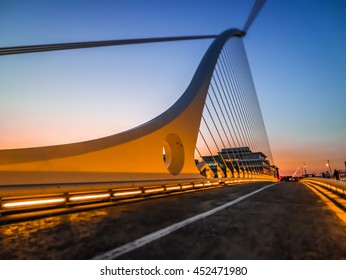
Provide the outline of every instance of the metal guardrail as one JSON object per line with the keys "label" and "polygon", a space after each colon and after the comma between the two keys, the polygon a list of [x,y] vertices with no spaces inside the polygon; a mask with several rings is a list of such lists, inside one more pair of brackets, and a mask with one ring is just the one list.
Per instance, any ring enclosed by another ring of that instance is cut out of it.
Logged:
{"label": "metal guardrail", "polygon": [[304,178],[300,181],[310,183],[326,188],[330,190],[346,196],[346,182],[341,180],[328,179],[324,178]]}
{"label": "metal guardrail", "polygon": [[84,204],[89,204],[115,201],[148,196],[168,194],[174,192],[181,192],[206,188],[211,187],[221,187],[230,184],[261,181],[275,181],[273,177],[263,175],[255,178],[218,178],[206,180],[196,179],[188,179],[184,181],[180,180],[179,182],[171,181],[152,181],[142,182],[102,183],[49,185],[9,186],[4,186],[0,187],[0,215],[38,210],[50,208],[61,208]]}

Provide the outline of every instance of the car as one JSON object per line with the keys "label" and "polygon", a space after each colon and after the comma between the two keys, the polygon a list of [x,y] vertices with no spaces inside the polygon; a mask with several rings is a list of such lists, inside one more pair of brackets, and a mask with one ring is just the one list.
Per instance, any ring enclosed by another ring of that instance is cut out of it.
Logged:
{"label": "car", "polygon": [[295,182],[300,181],[300,177],[284,176],[280,176],[280,179],[279,177],[280,182]]}
{"label": "car", "polygon": [[289,176],[282,176],[280,180],[282,182],[287,182],[291,181],[291,178],[293,177]]}

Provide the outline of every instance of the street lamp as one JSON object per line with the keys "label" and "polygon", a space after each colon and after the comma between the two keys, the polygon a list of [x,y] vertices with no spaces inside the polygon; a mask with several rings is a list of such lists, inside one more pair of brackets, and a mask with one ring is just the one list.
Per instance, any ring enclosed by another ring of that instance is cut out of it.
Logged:
{"label": "street lamp", "polygon": [[330,162],[328,159],[326,165],[329,169],[330,177],[332,174],[331,169]]}
{"label": "street lamp", "polygon": [[304,173],[306,177],[306,166],[304,161]]}

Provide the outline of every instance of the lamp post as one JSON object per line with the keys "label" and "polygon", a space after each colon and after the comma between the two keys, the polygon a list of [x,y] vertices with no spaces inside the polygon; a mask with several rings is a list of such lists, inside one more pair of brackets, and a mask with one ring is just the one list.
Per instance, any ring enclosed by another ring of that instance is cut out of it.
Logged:
{"label": "lamp post", "polygon": [[327,160],[327,164],[326,165],[329,169],[330,177],[332,174],[331,169],[330,162],[331,161]]}
{"label": "lamp post", "polygon": [[304,161],[304,173],[306,177],[306,166]]}

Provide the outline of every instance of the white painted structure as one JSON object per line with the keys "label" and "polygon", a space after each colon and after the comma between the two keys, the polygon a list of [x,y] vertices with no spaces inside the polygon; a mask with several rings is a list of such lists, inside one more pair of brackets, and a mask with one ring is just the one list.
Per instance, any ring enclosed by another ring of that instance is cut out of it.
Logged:
{"label": "white painted structure", "polygon": [[[210,81],[221,50],[225,43],[234,36],[240,37],[244,34],[238,29],[231,29],[224,32],[214,40],[202,60],[188,88],[178,101],[164,113],[143,125],[121,133],[98,139],[77,143],[53,146],[19,149],[0,150],[0,185],[7,186],[13,185],[50,184],[104,182],[126,182],[164,180],[204,179],[196,166],[194,155],[197,137],[204,105]],[[163,160],[163,147],[166,153],[166,161]]]}

